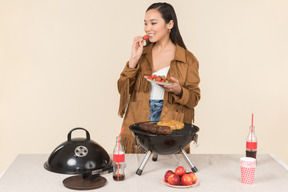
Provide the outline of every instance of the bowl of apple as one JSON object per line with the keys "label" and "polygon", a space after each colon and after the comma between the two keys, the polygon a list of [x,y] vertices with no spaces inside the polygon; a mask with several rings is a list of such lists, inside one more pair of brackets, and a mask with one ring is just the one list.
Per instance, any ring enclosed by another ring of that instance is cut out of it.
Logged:
{"label": "bowl of apple", "polygon": [[162,181],[164,184],[170,187],[177,188],[187,188],[195,186],[199,183],[199,181],[194,172],[186,172],[186,170],[183,166],[179,166],[174,170],[176,171],[168,170],[167,170]]}

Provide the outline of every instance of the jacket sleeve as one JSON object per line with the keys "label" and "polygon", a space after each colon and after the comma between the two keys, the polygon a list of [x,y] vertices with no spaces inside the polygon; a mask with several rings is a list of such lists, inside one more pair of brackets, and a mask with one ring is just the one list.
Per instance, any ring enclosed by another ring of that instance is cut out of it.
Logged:
{"label": "jacket sleeve", "polygon": [[117,84],[118,88],[118,91],[120,95],[120,102],[119,107],[118,114],[121,118],[124,116],[130,97],[130,95],[133,91],[133,87],[135,82],[137,71],[138,73],[139,68],[139,64],[137,64],[136,68],[129,68],[128,64],[130,63],[128,62],[127,62],[124,69],[120,75],[120,79],[119,77]]}
{"label": "jacket sleeve", "polygon": [[200,81],[199,72],[199,64],[196,58],[194,57],[188,59],[188,70],[185,84],[182,88],[182,96],[180,97],[174,94],[170,94],[173,98],[174,102],[185,106],[190,108],[194,108],[198,103],[200,99],[200,90],[199,85]]}

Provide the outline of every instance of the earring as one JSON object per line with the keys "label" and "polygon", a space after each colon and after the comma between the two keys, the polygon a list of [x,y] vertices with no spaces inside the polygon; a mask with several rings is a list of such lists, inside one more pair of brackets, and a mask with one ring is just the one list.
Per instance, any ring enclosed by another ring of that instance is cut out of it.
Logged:
{"label": "earring", "polygon": [[169,29],[169,33],[171,33],[171,29]]}

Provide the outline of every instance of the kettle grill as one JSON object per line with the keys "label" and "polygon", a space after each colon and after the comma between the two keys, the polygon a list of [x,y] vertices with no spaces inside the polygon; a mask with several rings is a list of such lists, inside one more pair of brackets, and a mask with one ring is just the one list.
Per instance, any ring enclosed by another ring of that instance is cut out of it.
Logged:
{"label": "kettle grill", "polygon": [[162,135],[151,133],[146,132],[140,129],[139,126],[142,123],[149,123],[156,124],[158,121],[150,121],[146,122],[142,122],[131,125],[129,128],[133,133],[140,145],[147,150],[146,154],[140,166],[136,172],[136,174],[141,175],[145,166],[150,158],[151,154],[153,154],[152,161],[157,161],[158,157],[158,154],[162,155],[166,155],[173,154],[180,152],[194,173],[198,171],[198,170],[193,164],[188,157],[186,152],[185,152],[184,148],[193,141],[197,143],[198,135],[195,133],[199,131],[199,129],[196,125],[188,124],[184,123],[184,128],[180,130],[176,130],[172,131],[172,134]]}

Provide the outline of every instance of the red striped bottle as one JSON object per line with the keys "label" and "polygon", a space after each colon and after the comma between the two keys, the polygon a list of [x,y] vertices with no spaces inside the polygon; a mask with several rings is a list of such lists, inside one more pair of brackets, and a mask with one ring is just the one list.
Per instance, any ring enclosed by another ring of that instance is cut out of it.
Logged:
{"label": "red striped bottle", "polygon": [[121,135],[120,137],[116,137],[116,143],[113,152],[113,179],[116,181],[121,181],[125,179],[125,175],[124,168],[126,167],[125,162],[125,152],[123,147],[121,143]]}
{"label": "red striped bottle", "polygon": [[252,157],[256,159],[257,151],[257,145],[258,141],[255,133],[255,126],[250,127],[248,136],[246,140],[246,157]]}

